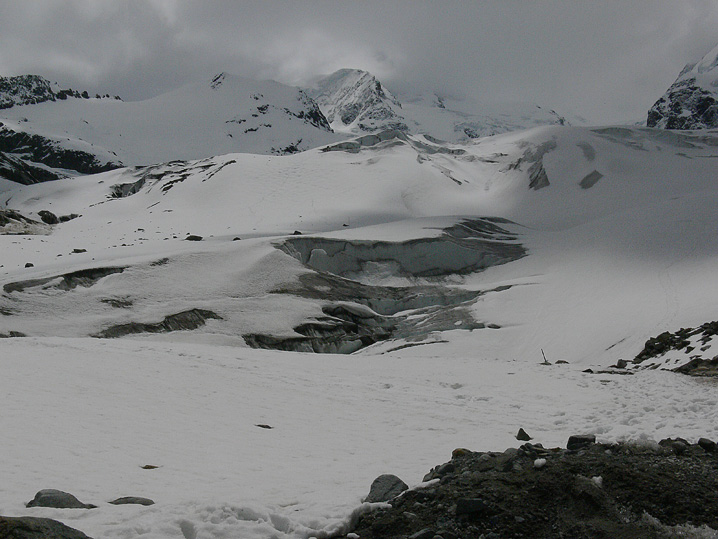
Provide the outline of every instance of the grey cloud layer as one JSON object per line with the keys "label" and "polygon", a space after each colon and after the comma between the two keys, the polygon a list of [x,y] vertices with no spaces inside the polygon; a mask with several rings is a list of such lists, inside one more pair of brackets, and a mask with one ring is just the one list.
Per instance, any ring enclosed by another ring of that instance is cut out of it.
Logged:
{"label": "grey cloud layer", "polygon": [[135,0],[32,1],[0,3],[0,74],[10,75],[33,72],[71,86],[96,92],[119,94],[128,99],[142,99],[223,70],[251,77],[270,78],[293,84],[345,66],[371,70],[389,85],[403,89],[411,86],[460,95],[535,101],[559,109],[568,109],[605,123],[641,118],[653,101],[671,84],[685,62],[698,58],[718,43],[718,4],[713,0],[608,0],[604,2],[575,2],[567,0],[507,0],[428,2],[414,0],[343,2],[315,1],[286,2]]}

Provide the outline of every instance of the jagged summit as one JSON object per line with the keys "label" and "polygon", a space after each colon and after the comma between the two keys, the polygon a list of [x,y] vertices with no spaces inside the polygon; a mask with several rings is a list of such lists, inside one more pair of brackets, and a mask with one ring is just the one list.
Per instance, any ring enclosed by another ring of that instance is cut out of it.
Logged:
{"label": "jagged summit", "polygon": [[531,103],[503,103],[488,99],[484,100],[446,96],[432,91],[414,94],[394,95],[373,74],[355,69],[342,69],[330,75],[317,79],[308,91],[317,102],[335,131],[342,133],[359,134],[395,130],[424,135],[454,143],[468,142],[477,138],[544,125],[564,125],[569,123],[565,118],[554,111]]}
{"label": "jagged summit", "polygon": [[371,73],[356,69],[341,69],[314,82],[314,88],[307,91],[317,102],[335,131],[352,133],[367,132],[390,129],[403,130],[408,129],[401,115],[401,104]]}
{"label": "jagged summit", "polygon": [[647,126],[666,129],[705,129],[718,127],[718,45],[696,63],[686,65],[679,75],[677,79],[667,91],[650,109],[647,116]]}

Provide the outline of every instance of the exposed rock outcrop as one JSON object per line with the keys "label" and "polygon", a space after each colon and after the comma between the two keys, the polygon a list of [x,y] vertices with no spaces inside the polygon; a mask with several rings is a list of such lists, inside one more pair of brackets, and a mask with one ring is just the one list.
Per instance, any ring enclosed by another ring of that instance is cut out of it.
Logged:
{"label": "exposed rock outcrop", "polygon": [[192,309],[178,313],[165,316],[164,319],[156,323],[147,323],[133,322],[111,326],[93,336],[103,338],[115,338],[133,334],[150,333],[165,333],[175,331],[196,329],[204,325],[208,319],[221,319],[221,317],[212,311],[201,309]]}
{"label": "exposed rock outcrop", "polygon": [[648,112],[647,121],[647,126],[665,129],[676,129],[685,130],[718,128],[718,46],[697,63],[687,65],[673,84],[664,95],[653,106]]}
{"label": "exposed rock outcrop", "polygon": [[667,331],[647,340],[642,351],[633,360],[633,365],[639,368],[657,368],[670,369],[676,372],[697,376],[718,376],[718,321],[711,321],[696,327],[682,328],[674,332]]}
{"label": "exposed rock outcrop", "polygon": [[718,501],[712,494],[718,487],[718,454],[708,449],[710,440],[695,445],[675,438],[658,443],[645,441],[614,444],[588,443],[578,450],[546,449],[539,444],[527,444],[498,453],[456,450],[451,461],[436,467],[424,480],[428,482],[388,500],[389,504],[360,516],[349,537],[372,539],[441,538],[446,539],[509,538],[636,539],[665,539],[677,537],[714,537],[718,528]]}
{"label": "exposed rock outcrop", "polygon": [[[61,89],[57,83],[53,83],[42,77],[35,75],[22,75],[10,77],[0,77],[0,110],[19,106],[37,104],[49,101],[65,100],[69,98],[90,99],[88,92],[81,92],[70,89]],[[95,98],[110,98],[110,95],[96,95]],[[116,95],[114,99],[120,99]]]}

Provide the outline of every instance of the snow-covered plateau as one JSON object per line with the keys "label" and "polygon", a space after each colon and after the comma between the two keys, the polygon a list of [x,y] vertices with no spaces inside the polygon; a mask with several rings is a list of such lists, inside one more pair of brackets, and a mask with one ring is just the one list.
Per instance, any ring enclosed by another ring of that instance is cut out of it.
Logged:
{"label": "snow-covered plateau", "polygon": [[[0,339],[2,414],[0,515],[50,516],[95,537],[142,538],[328,538],[344,531],[377,474],[394,473],[413,484],[457,447],[496,451],[520,443],[513,437],[521,426],[545,446],[564,445],[570,434],[592,433],[602,440],[718,437],[718,392],[714,379],[689,377],[659,368],[677,366],[676,357],[631,363],[651,336],[716,320],[718,297],[717,184],[718,131],[678,132],[648,128],[547,126],[454,144],[395,130],[328,142],[312,150],[283,156],[236,153],[113,171],[32,185],[0,180],[0,204],[38,223],[8,221],[0,238],[0,334],[18,337]],[[96,509],[26,508],[24,504],[45,487],[69,491]],[[121,496],[149,496],[157,504],[116,506],[105,503]],[[57,224],[41,224],[42,210],[73,218]],[[622,358],[630,363],[625,369],[609,369]],[[699,352],[714,357],[711,340]]]}

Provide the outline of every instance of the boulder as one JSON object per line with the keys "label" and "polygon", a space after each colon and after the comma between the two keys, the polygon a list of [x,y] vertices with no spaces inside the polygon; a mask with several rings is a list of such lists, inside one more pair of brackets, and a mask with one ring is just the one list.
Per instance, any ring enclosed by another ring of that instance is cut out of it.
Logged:
{"label": "boulder", "polygon": [[38,215],[44,223],[51,225],[58,224],[59,220],[57,216],[53,213],[48,210],[39,210]]}
{"label": "boulder", "polygon": [[131,496],[121,497],[107,503],[115,505],[136,504],[146,506],[154,505],[154,501],[148,498]]}
{"label": "boulder", "polygon": [[69,493],[54,489],[44,489],[36,493],[34,499],[26,503],[26,507],[41,507],[64,508],[78,508],[89,509],[96,508],[96,505],[81,503],[76,497]]}
{"label": "boulder", "polygon": [[700,438],[697,443],[698,445],[699,446],[707,452],[712,452],[716,451],[717,443],[709,439],[705,438]]}
{"label": "boulder", "polygon": [[570,436],[567,445],[567,450],[577,450],[585,448],[596,442],[596,438],[595,435],[590,434],[588,435],[574,435]]}
{"label": "boulder", "polygon": [[364,502],[384,502],[389,501],[408,489],[408,485],[395,475],[389,474],[383,474],[376,478],[371,485],[369,493]]}
{"label": "boulder", "polygon": [[667,438],[662,440],[658,442],[660,446],[666,448],[670,450],[677,455],[681,455],[687,451],[690,446],[689,442],[682,438],[676,437],[678,438]]}
{"label": "boulder", "polygon": [[52,519],[26,516],[20,517],[8,517],[0,516],[0,539],[91,539],[85,534],[78,530],[71,528],[60,522]]}
{"label": "boulder", "polygon": [[515,436],[517,440],[522,441],[527,441],[532,440],[532,437],[528,435],[524,429],[520,428]]}

